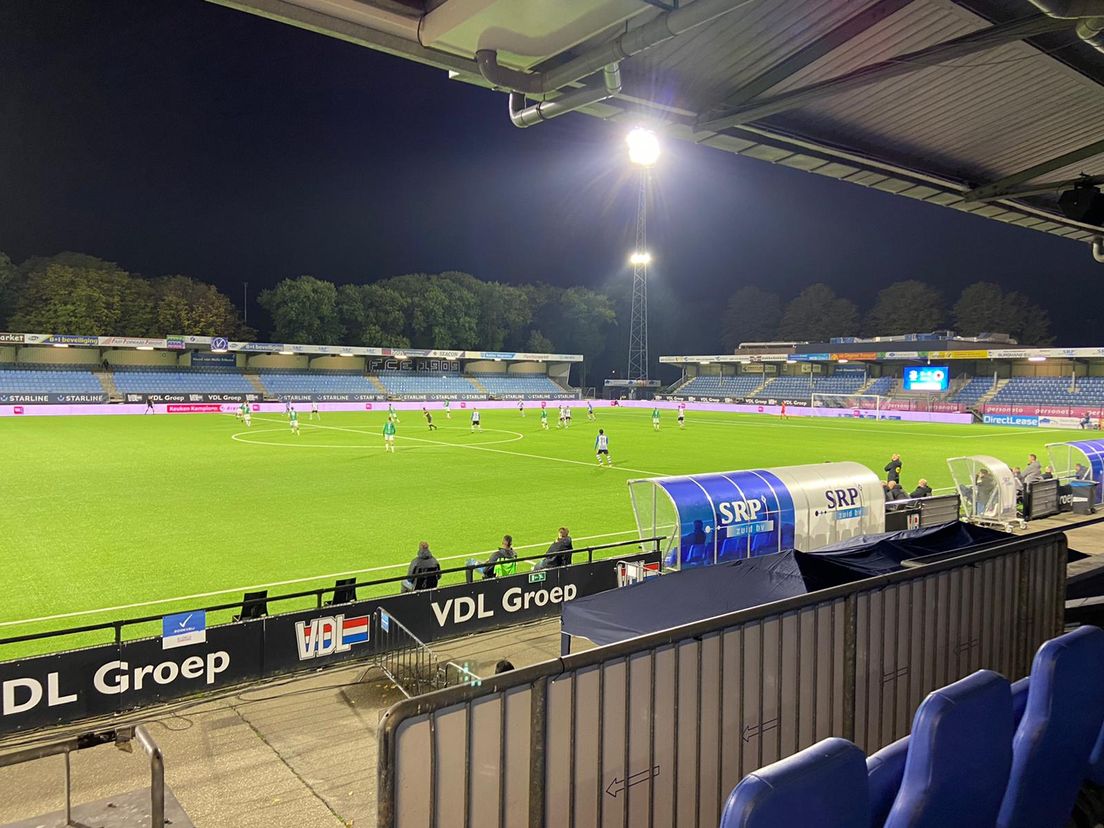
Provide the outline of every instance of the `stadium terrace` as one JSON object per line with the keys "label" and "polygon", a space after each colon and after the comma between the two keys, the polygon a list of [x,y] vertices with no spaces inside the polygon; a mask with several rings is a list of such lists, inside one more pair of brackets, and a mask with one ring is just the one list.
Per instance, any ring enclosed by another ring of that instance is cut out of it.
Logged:
{"label": "stadium terrace", "polygon": [[682,377],[660,396],[665,399],[731,404],[774,413],[784,404],[791,409],[815,408],[827,413],[895,419],[940,419],[935,415],[969,414],[975,422],[1053,428],[1098,429],[1104,409],[1104,347],[1022,347],[1000,333],[960,338],[949,331],[888,337],[841,337],[825,343],[793,342],[744,343],[732,354],[660,357],[661,362],[681,369]]}

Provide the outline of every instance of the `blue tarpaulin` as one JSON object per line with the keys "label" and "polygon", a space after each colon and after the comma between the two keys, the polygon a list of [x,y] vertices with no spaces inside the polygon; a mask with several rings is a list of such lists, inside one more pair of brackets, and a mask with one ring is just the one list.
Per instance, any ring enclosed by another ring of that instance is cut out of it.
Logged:
{"label": "blue tarpaulin", "polygon": [[562,612],[562,631],[603,645],[847,583],[902,569],[902,561],[967,548],[1010,536],[992,529],[956,522],[944,526],[860,537],[810,554],[791,550],[775,554],[722,563],[709,568],[684,570],[565,603]]}

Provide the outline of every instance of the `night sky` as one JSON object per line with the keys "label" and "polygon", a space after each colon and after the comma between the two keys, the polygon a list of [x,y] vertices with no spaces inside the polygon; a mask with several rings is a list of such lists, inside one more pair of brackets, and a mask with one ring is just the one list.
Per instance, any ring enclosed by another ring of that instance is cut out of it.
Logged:
{"label": "night sky", "polygon": [[[624,161],[623,128],[578,114],[523,131],[509,125],[504,96],[447,79],[447,73],[197,0],[4,0],[0,5],[0,248],[17,261],[69,249],[100,256],[147,275],[182,273],[213,281],[239,302],[244,279],[253,293],[285,277],[307,273],[339,282],[364,282],[412,271],[466,270],[483,279],[601,287],[629,277],[624,258],[632,247],[635,191]],[[1060,344],[1098,344],[1104,267],[1092,262],[1088,246],[674,140],[656,170],[658,204],[649,221],[655,291],[706,307],[748,282],[790,294],[821,280],[863,305],[879,287],[907,277],[930,281],[952,298],[965,283],[985,278],[1025,292],[1050,310]],[[719,331],[705,325],[676,350],[719,349]]]}

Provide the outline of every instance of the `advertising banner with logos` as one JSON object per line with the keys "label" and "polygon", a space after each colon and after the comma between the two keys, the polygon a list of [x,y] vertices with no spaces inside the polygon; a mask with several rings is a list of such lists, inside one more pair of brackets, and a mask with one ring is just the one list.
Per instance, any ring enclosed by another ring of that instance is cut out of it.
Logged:
{"label": "advertising banner with logos", "polygon": [[108,403],[108,394],[87,393],[0,393],[0,405],[21,405],[36,404],[59,405],[101,404]]}
{"label": "advertising banner with logos", "polygon": [[[0,662],[0,734],[72,722],[83,718],[113,714],[285,673],[308,670],[378,654],[386,644],[373,627],[373,616],[381,608],[426,643],[558,615],[564,602],[617,587],[615,560],[601,561],[380,598],[204,628],[203,633],[184,640],[174,632],[181,614],[167,618],[173,621],[172,635]],[[619,560],[655,562],[656,553],[623,555]]]}
{"label": "advertising banner with logos", "polygon": [[386,395],[378,394],[354,393],[319,393],[315,394],[295,393],[283,393],[276,396],[281,400],[292,402],[375,402],[387,400]]}
{"label": "advertising banner with logos", "polygon": [[156,394],[127,393],[125,397],[126,403],[144,403],[148,400],[154,403],[207,403],[258,402],[262,400],[262,395],[255,393],[166,393]]}

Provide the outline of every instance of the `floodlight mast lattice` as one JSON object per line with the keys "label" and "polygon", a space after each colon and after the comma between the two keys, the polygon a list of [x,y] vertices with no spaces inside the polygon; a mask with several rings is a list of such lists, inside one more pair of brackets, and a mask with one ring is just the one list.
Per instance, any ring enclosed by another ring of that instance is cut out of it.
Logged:
{"label": "floodlight mast lattice", "polygon": [[650,169],[659,158],[659,144],[655,133],[646,129],[639,128],[631,130],[626,139],[630,162],[638,168],[639,182],[635,248],[630,257],[633,273],[632,296],[627,380],[646,380],[649,374],[647,284],[648,267],[652,259],[647,247],[647,208],[650,180]]}

